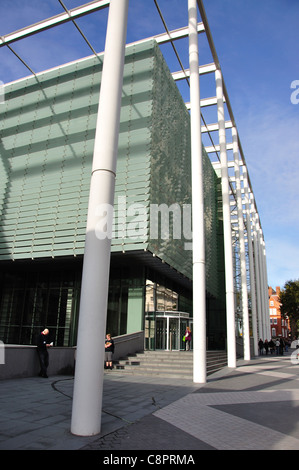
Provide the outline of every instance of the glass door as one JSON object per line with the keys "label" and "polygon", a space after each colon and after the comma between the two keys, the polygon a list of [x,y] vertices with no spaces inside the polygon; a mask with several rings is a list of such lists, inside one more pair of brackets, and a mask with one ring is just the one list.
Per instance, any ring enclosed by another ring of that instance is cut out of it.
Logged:
{"label": "glass door", "polygon": [[171,318],[170,316],[169,321],[169,349],[172,350],[178,350],[179,348],[180,330],[179,319],[177,318]]}
{"label": "glass door", "polygon": [[157,318],[156,321],[156,349],[160,349],[164,350],[167,349],[167,336],[168,338],[167,329],[167,319],[165,318]]}
{"label": "glass door", "polygon": [[187,327],[189,323],[189,314],[184,312],[172,312],[149,312],[145,318],[145,349],[150,350],[180,350],[185,349],[185,344],[182,339]]}

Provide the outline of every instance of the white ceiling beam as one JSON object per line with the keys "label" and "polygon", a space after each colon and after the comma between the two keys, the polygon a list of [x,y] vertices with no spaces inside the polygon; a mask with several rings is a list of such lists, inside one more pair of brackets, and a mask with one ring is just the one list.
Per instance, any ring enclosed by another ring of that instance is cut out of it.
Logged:
{"label": "white ceiling beam", "polygon": [[[208,98],[204,98],[200,100],[200,105],[201,107],[205,107],[210,106],[217,105],[217,98],[215,97],[212,97]],[[190,104],[189,102],[185,103],[187,109],[190,109]],[[226,101],[225,98],[223,99],[224,103]]]}
{"label": "white ceiling beam", "polygon": [[[219,152],[220,150],[220,145],[216,145],[214,146],[206,146],[205,149],[207,153]],[[232,150],[233,148],[233,144],[231,143],[227,143],[226,146],[226,150]]]}
{"label": "white ceiling beam", "polygon": [[[188,69],[183,70],[185,71],[180,70],[182,71],[173,72],[172,75],[173,79],[176,81],[182,80],[188,78],[186,77],[190,77],[190,70]],[[213,63],[209,64],[203,65],[199,67],[199,74],[202,75],[213,72],[215,72],[216,68],[215,64]]]}
{"label": "white ceiling beam", "polygon": [[[218,162],[211,162],[215,170],[216,169],[221,169],[221,163],[217,161]],[[233,168],[234,166],[234,162],[232,161],[228,161],[228,166],[229,168]]]}
{"label": "white ceiling beam", "polygon": [[[217,123],[212,123],[214,124],[210,124],[201,127],[201,132],[203,133],[217,131],[219,130],[219,124]],[[232,128],[232,122],[230,121],[226,121],[225,124],[225,128]]]}
{"label": "white ceiling beam", "polygon": [[108,7],[110,3],[110,0],[95,0],[95,1],[85,4],[81,6],[39,22],[9,34],[0,37],[0,47],[4,46],[37,33],[51,28],[64,23],[71,21],[88,14],[104,8]]}
{"label": "white ceiling beam", "polygon": [[[189,32],[188,25],[187,27],[183,27],[169,32],[169,35],[167,32],[162,34],[156,35],[154,37],[158,43],[159,44],[163,44],[171,41],[174,40],[188,37]],[[198,23],[197,28],[198,33],[201,33],[205,31],[205,29],[203,23]]]}

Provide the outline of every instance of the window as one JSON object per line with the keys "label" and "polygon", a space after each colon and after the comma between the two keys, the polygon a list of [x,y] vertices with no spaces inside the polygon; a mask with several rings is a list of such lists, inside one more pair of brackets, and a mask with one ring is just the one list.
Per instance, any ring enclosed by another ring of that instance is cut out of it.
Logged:
{"label": "window", "polygon": [[28,271],[16,272],[14,276],[14,283],[7,282],[7,277],[3,278],[0,295],[0,309],[1,313],[0,324],[0,336],[5,343],[20,344],[35,344],[37,334],[46,326],[50,329],[51,338],[56,346],[72,346],[75,341],[74,331],[79,295],[79,284],[75,282],[77,274],[76,270],[72,271],[64,270],[47,271],[41,270],[32,272],[29,268]]}

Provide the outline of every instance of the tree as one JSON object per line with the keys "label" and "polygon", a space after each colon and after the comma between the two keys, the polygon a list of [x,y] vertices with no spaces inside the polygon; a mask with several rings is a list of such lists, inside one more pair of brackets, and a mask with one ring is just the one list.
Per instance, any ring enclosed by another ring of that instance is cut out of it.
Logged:
{"label": "tree", "polygon": [[284,317],[288,316],[290,320],[292,333],[293,334],[297,335],[297,331],[299,328],[299,280],[294,281],[287,281],[284,286],[284,289],[280,291],[279,300],[281,304],[281,309],[280,307],[281,312]]}

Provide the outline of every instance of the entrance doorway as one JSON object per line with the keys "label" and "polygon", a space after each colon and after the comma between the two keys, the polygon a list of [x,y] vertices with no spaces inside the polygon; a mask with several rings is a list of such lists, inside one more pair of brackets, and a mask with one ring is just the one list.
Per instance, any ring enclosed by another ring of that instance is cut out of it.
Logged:
{"label": "entrance doorway", "polygon": [[145,318],[145,350],[181,350],[185,348],[185,345],[183,341],[183,337],[187,326],[190,326],[191,319],[189,317],[189,313],[173,311],[166,311],[162,312],[159,311],[155,312],[147,312]]}

